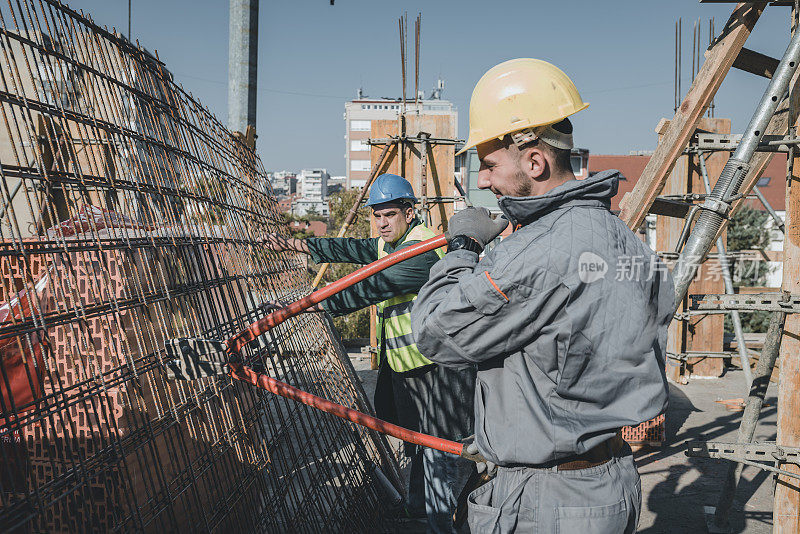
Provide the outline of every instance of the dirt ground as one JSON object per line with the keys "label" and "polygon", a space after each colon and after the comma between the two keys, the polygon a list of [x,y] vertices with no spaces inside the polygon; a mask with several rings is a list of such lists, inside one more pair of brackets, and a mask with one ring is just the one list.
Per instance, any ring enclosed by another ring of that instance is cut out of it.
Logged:
{"label": "dirt ground", "polygon": [[[685,457],[685,441],[696,439],[734,442],[742,412],[733,412],[717,401],[744,396],[744,378],[739,370],[729,370],[723,377],[716,379],[694,379],[687,385],[670,384],[670,405],[666,418],[666,440],[661,448],[637,451],[636,458],[642,480],[643,504],[638,532],[651,534],[706,532],[704,507],[716,505],[727,462],[718,460]],[[771,532],[773,483],[771,473],[756,468],[745,467],[730,519],[733,533],[744,532],[758,534]],[[776,435],[776,385],[770,384],[765,405],[755,437],[756,441],[773,441]],[[369,369],[369,358],[359,353],[350,353],[351,359],[370,399],[374,391],[377,372]],[[418,532],[413,526],[405,532]]]}

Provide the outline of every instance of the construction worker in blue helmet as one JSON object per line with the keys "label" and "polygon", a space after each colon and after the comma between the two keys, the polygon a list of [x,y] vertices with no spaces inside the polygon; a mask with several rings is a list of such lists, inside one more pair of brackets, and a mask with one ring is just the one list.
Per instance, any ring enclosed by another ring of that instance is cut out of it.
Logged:
{"label": "construction worker in blue helmet", "polygon": [[[420,353],[412,335],[410,313],[419,290],[428,280],[431,267],[444,255],[444,249],[437,249],[392,266],[329,298],[309,311],[325,311],[334,316],[344,315],[371,305],[377,305],[377,327],[379,370],[374,402],[378,417],[410,429],[452,440],[459,440],[473,434],[473,397],[476,371],[474,366],[445,367],[434,364]],[[318,238],[296,239],[270,234],[262,240],[272,251],[288,250],[309,254],[314,262],[367,264],[398,250],[435,236],[415,215],[414,206],[416,198],[411,184],[403,177],[393,174],[381,174],[372,184],[366,204],[372,209],[372,216],[380,237],[364,239],[350,238]],[[426,518],[430,532],[455,532],[453,518],[457,498],[474,466],[469,462],[449,454],[406,444],[405,452],[411,459],[411,474],[407,501],[402,512],[405,517]]]}

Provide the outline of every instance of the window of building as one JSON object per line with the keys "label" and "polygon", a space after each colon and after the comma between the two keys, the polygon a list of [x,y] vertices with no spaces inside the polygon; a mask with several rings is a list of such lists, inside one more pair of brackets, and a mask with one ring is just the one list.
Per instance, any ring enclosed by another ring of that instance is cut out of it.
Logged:
{"label": "window of building", "polygon": [[350,129],[353,131],[371,131],[371,121],[367,120],[350,120]]}
{"label": "window of building", "polygon": [[771,177],[767,177],[763,176],[758,180],[757,185],[759,187],[766,187],[769,183],[771,179]]}
{"label": "window of building", "polygon": [[370,171],[371,166],[370,164],[370,160],[354,160],[356,159],[350,161],[350,170],[358,172],[359,171]]}
{"label": "window of building", "polygon": [[370,148],[370,146],[362,140],[351,140],[350,151],[368,151]]}

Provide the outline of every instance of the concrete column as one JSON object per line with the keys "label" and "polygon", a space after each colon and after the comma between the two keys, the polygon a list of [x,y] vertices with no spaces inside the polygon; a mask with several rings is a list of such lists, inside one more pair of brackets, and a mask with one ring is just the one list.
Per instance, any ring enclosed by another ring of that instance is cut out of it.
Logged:
{"label": "concrete column", "polygon": [[258,27],[258,16],[259,0],[230,0],[229,45],[228,88],[228,126],[231,130],[245,133],[248,124],[255,128],[256,122]]}

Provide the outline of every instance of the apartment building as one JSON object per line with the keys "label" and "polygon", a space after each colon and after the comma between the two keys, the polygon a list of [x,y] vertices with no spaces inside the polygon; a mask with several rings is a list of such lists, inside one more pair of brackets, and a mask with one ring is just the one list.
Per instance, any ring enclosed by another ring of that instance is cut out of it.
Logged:
{"label": "apartment building", "polygon": [[[372,98],[363,95],[363,91],[359,90],[356,100],[345,103],[344,119],[346,124],[345,143],[346,175],[346,188],[364,187],[371,170],[370,155],[370,147],[366,142],[370,137],[372,120],[391,120],[397,118],[403,106],[402,99],[384,98]],[[407,113],[417,113],[421,115],[452,115],[455,119],[455,131],[458,131],[457,116],[457,107],[450,102],[440,98],[444,85],[443,81],[439,80],[437,87],[426,100],[421,90],[418,103],[406,102],[405,107]]]}
{"label": "apartment building", "polygon": [[298,176],[297,187],[299,196],[292,205],[292,213],[300,216],[314,213],[323,216],[328,216],[329,212],[327,201],[327,188],[330,175],[326,169],[306,169],[302,170]]}
{"label": "apartment building", "polygon": [[287,196],[297,192],[297,178],[295,172],[285,171],[286,170],[269,173],[267,175],[272,186],[274,194],[277,196]]}

